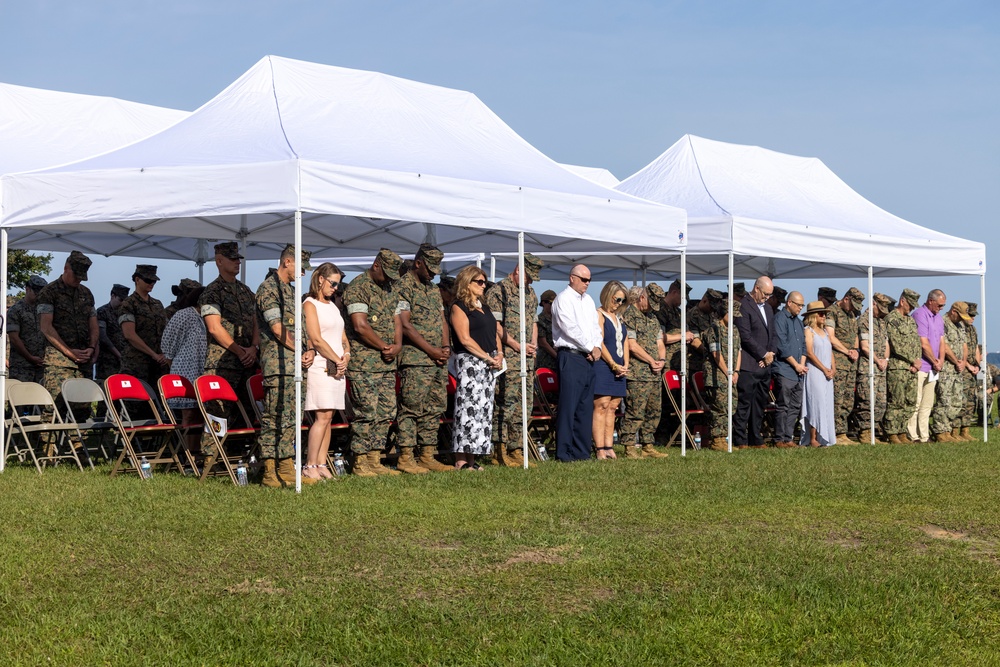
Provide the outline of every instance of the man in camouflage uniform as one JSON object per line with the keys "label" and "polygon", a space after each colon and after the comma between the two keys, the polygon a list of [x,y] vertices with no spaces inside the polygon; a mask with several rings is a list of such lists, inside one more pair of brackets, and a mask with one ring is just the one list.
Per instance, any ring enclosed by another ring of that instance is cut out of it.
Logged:
{"label": "man in camouflage uniform", "polygon": [[39,276],[32,276],[25,286],[25,297],[13,305],[7,312],[6,329],[10,343],[9,370],[9,377],[25,382],[40,382],[43,374],[45,346],[45,339],[40,330],[37,309],[37,296],[47,284],[46,280]]}
{"label": "man in camouflage uniform", "polygon": [[964,376],[968,350],[965,323],[972,322],[968,315],[968,305],[961,301],[955,301],[944,320],[944,331],[943,350],[945,361],[935,388],[936,398],[931,416],[933,421],[932,430],[936,442],[959,442],[962,416],[961,412],[965,405]]}
{"label": "man in camouflage uniform", "polygon": [[556,293],[552,290],[546,290],[540,298],[541,313],[537,316],[538,339],[538,345],[535,368],[546,368],[557,372],[557,352],[554,347],[552,332],[552,320],[551,309],[552,303],[556,297]]}
{"label": "man in camouflage uniform", "polygon": [[[440,272],[443,253],[433,245],[421,244],[410,269],[400,280],[396,289],[400,313],[399,317],[403,333],[403,345],[399,358],[400,392],[397,419],[400,455],[397,467],[401,472],[412,474],[424,474],[430,471],[444,472],[456,470],[453,466],[443,465],[435,459],[440,429],[440,419],[447,408],[447,364],[450,356],[449,331],[439,288],[433,282],[433,278]],[[414,450],[420,444],[419,462],[415,459]]]}
{"label": "man in camouflage uniform", "polygon": [[[88,257],[79,251],[72,251],[67,259],[62,275],[42,289],[38,295],[36,310],[39,317],[39,327],[46,340],[42,383],[59,406],[62,384],[67,378],[92,378],[93,364],[98,355],[99,330],[92,292],[81,283],[87,280],[91,261]],[[82,421],[90,415],[90,406],[85,404],[73,405],[74,416]]]}
{"label": "man in camouflage uniform", "polygon": [[[732,327],[734,359],[732,375],[728,370],[729,322],[729,302],[724,299],[715,302],[713,308],[714,320],[711,326],[701,335],[706,351],[702,369],[705,377],[705,390],[704,397],[708,408],[705,415],[711,438],[710,449],[716,451],[728,451],[729,415],[735,415],[738,400],[737,383],[742,354],[740,333],[736,326]],[[741,317],[741,301],[733,301],[733,319]],[[729,410],[729,397],[728,386],[732,386],[732,411]]]}
{"label": "man in camouflage uniform", "polygon": [[715,307],[723,298],[723,294],[714,289],[708,288],[701,300],[688,310],[686,321],[687,329],[693,336],[692,341],[688,348],[688,363],[689,375],[702,368],[706,360],[706,351],[702,343],[701,335],[712,327],[716,319],[714,313]]}
{"label": "man in camouflage uniform", "polygon": [[889,355],[886,371],[886,409],[882,428],[891,444],[903,444],[911,442],[907,432],[907,423],[916,409],[916,381],[921,359],[921,345],[916,323],[909,314],[919,306],[920,295],[908,288],[903,290],[897,305],[886,318],[885,325],[887,338],[889,345]]}
{"label": "man in camouflage uniform", "polygon": [[184,278],[176,285],[171,286],[171,292],[176,297],[174,301],[164,309],[166,317],[168,321],[178,311],[178,305],[183,298],[193,290],[201,287],[200,282],[188,278]]}
{"label": "man in camouflage uniform", "polygon": [[370,268],[353,279],[346,290],[344,301],[348,315],[346,330],[351,346],[351,356],[348,363],[348,380],[355,417],[351,425],[351,447],[355,459],[353,473],[358,476],[397,475],[401,473],[381,465],[381,453],[386,444],[391,423],[397,414],[396,387],[396,361],[402,347],[402,326],[400,321],[399,298],[393,284],[400,279],[401,258],[393,251],[382,248]]}
{"label": "man in camouflage uniform", "polygon": [[770,305],[773,312],[777,315],[785,304],[788,291],[774,284],[772,295],[767,301],[768,305]]}
{"label": "man in camouflage uniform", "polygon": [[153,265],[138,264],[132,277],[135,284],[134,292],[124,300],[119,308],[118,322],[123,336],[128,344],[123,351],[122,360],[122,371],[148,383],[155,390],[158,379],[169,369],[170,361],[161,353],[160,342],[167,321],[162,303],[150,294],[158,279],[157,267]]}
{"label": "man in camouflage uniform", "polygon": [[975,326],[974,321],[978,313],[978,304],[971,302],[967,302],[970,321],[964,324],[966,332],[968,352],[966,358],[966,369],[963,374],[965,397],[965,405],[960,416],[961,422],[960,439],[964,441],[970,441],[974,439],[969,430],[973,426],[982,426],[981,412],[982,406],[982,381],[977,378],[982,367],[982,353],[978,340],[978,332]]}
{"label": "man in camouflage uniform", "polygon": [[[872,328],[869,332],[869,308],[862,312],[858,323],[860,356],[856,382],[856,399],[854,417],[860,430],[859,441],[863,444],[870,444],[873,430],[878,431],[877,426],[882,423],[886,409],[886,383],[889,352],[889,345],[885,320],[894,305],[889,297],[880,293],[875,293],[872,298],[874,306]],[[874,361],[874,416],[876,428],[871,426],[871,396],[869,378],[869,353]]]}
{"label": "man in camouflage uniform", "polygon": [[[295,487],[296,478],[295,457],[296,434],[300,423],[296,420],[295,381],[295,291],[292,283],[295,279],[295,246],[289,243],[281,253],[278,268],[270,270],[255,294],[257,324],[260,334],[260,360],[265,394],[261,419],[260,447],[264,468],[263,485],[270,488]],[[307,349],[303,341],[302,363],[306,368],[313,362],[315,353]],[[302,250],[301,257],[302,276],[310,268],[310,253]],[[316,484],[319,479],[303,475],[301,479],[304,485]]]}
{"label": "man in camouflage uniform", "polygon": [[[672,370],[681,371],[681,310],[682,302],[686,302],[692,288],[690,284],[685,286],[685,297],[681,297],[681,285],[679,279],[675,279],[668,288],[661,301],[660,310],[654,311],[664,333],[664,338],[666,365]],[[669,402],[665,397],[666,390],[661,381],[661,397],[662,415],[655,434],[655,442],[659,445],[666,445],[677,423],[676,419],[668,408]],[[689,346],[695,338],[689,327],[686,332],[686,341]]]}
{"label": "man in camouflage uniform", "polygon": [[112,288],[109,302],[96,309],[100,337],[99,341],[100,355],[96,365],[96,380],[100,383],[112,375],[121,372],[122,366],[122,353],[127,345],[118,321],[119,317],[119,309],[122,303],[128,296],[130,291],[127,286],[115,283]]}
{"label": "man in camouflage uniform", "polygon": [[[239,245],[235,241],[215,244],[215,262],[220,275],[206,287],[197,303],[206,326],[208,341],[204,374],[218,375],[227,380],[243,405],[250,405],[246,387],[247,380],[254,374],[257,366],[257,351],[260,341],[254,293],[237,279],[243,257],[239,252]],[[227,419],[232,426],[235,413],[230,404],[212,400],[205,408],[214,416]],[[215,451],[212,439],[206,433],[202,439],[202,450],[208,459],[205,465],[214,464],[216,455],[224,454]]]}
{"label": "man in camouflage uniform", "polygon": [[849,419],[854,407],[855,389],[859,354],[858,349],[858,315],[863,305],[864,295],[858,288],[852,287],[828,312],[826,326],[833,350],[833,356],[836,373],[834,380],[834,411],[837,439],[836,444],[852,444],[848,437]]}
{"label": "man in camouflage uniform", "polygon": [[[492,435],[497,462],[512,467],[521,467],[523,463],[522,443],[523,439],[520,353],[522,341],[518,341],[520,328],[519,287],[519,270],[517,266],[510,274],[487,290],[484,297],[485,307],[489,309],[496,319],[505,357],[507,369],[497,380]],[[538,308],[537,297],[530,284],[537,279],[544,262],[529,253],[524,255],[525,283],[525,339],[526,366],[523,370],[527,374],[526,399],[530,410],[533,404],[534,390],[534,358],[537,346],[537,331],[535,319]]]}
{"label": "man in camouflage uniform", "polygon": [[629,290],[628,305],[621,318],[627,329],[631,360],[626,386],[625,414],[621,424],[620,441],[625,448],[626,458],[641,458],[645,451],[648,458],[655,458],[665,456],[654,449],[655,431],[662,414],[661,398],[662,376],[665,363],[665,347],[663,342],[662,329],[656,316],[664,295],[663,290],[655,283],[650,283],[644,288],[636,286]]}

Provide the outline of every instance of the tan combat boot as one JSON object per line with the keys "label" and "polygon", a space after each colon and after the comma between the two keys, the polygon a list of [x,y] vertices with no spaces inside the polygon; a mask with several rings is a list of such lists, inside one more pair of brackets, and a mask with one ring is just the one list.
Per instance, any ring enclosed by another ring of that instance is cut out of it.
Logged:
{"label": "tan combat boot", "polygon": [[419,465],[414,457],[412,447],[400,447],[400,455],[397,464],[397,470],[403,473],[420,475],[429,473],[429,470]]}
{"label": "tan combat boot", "polygon": [[899,434],[890,434],[888,437],[889,444],[905,444],[901,438]]}
{"label": "tan combat boot", "polygon": [[668,453],[662,453],[657,451],[652,444],[643,444],[642,447],[642,458],[668,458]]}
{"label": "tan combat boot", "polygon": [[282,488],[282,482],[277,476],[275,459],[264,459],[264,474],[261,482],[263,486],[270,488]]}
{"label": "tan combat boot", "polygon": [[907,434],[909,433],[905,431],[898,435],[902,444],[915,444],[915,441]]}
{"label": "tan combat boot", "polygon": [[[859,440],[858,438],[860,444],[870,444],[872,441],[872,434],[870,430],[862,430],[859,434]],[[874,442],[878,442],[877,437]]]}
{"label": "tan combat boot", "polygon": [[968,426],[960,428],[960,435],[963,440],[970,442],[974,440],[974,438],[971,434]]}
{"label": "tan combat boot", "polygon": [[[524,462],[523,453],[524,453],[522,448],[512,449],[506,452],[506,462],[509,467],[519,468],[523,468]],[[529,459],[528,464],[528,468],[535,468],[538,466]]]}
{"label": "tan combat boot", "polygon": [[378,475],[373,471],[369,469],[367,454],[354,454],[354,464],[352,468],[352,474],[361,477],[377,477]]}
{"label": "tan combat boot", "polygon": [[[294,458],[290,457],[278,460],[277,471],[279,480],[286,486],[294,488],[296,483],[296,474]],[[302,475],[302,486],[317,484],[320,480]]]}
{"label": "tan combat boot", "polygon": [[934,435],[933,437],[935,442],[944,443],[952,443],[956,440],[951,436],[950,432],[943,432]]}
{"label": "tan combat boot", "polygon": [[643,458],[641,451],[640,446],[636,445],[625,445],[625,459],[639,459]]}
{"label": "tan combat boot", "polygon": [[431,446],[425,446],[421,448],[419,460],[419,465],[432,472],[441,472],[456,471],[457,469],[452,466],[445,465],[437,461],[435,457],[436,452],[436,448]]}
{"label": "tan combat boot", "polygon": [[368,467],[370,471],[377,475],[384,475],[397,476],[402,474],[399,471],[386,467],[381,464],[381,450],[374,450],[367,453]]}
{"label": "tan combat boot", "polygon": [[728,452],[728,443],[726,437],[717,437],[712,440],[709,450],[716,451]]}

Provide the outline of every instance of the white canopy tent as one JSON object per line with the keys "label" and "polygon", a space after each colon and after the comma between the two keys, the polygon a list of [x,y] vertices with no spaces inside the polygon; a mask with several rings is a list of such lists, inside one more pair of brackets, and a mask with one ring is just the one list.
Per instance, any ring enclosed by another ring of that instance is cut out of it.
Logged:
{"label": "white canopy tent", "polygon": [[[734,276],[754,279],[762,275],[786,278],[821,278],[868,276],[868,295],[873,293],[873,277],[920,275],[980,275],[983,318],[981,340],[985,341],[985,245],[924,228],[888,213],[856,193],[818,159],[788,155],[753,146],[736,145],[685,135],[658,158],[619,184],[616,189],[654,201],[686,209],[689,216],[689,238],[685,259],[695,275],[728,276],[730,294]],[[873,377],[873,359],[869,359],[869,377]],[[732,368],[732,338],[728,366]]]}
{"label": "white canopy tent", "polygon": [[[338,255],[349,249],[372,251],[384,246],[407,254],[426,239],[448,252],[493,250],[636,249],[620,243],[622,228],[644,229],[644,243],[662,250],[683,251],[686,228],[685,212],[608,189],[572,174],[525,142],[472,94],[383,75],[267,56],[211,101],[172,127],[120,150],[53,169],[3,176],[2,239],[6,247],[8,231],[26,248],[54,234],[84,235],[96,248],[128,244],[122,254],[145,256],[166,244],[193,258],[200,240],[241,238],[245,245],[294,243],[318,256]],[[296,334],[296,359],[301,355],[301,331]],[[297,396],[301,389],[301,374],[296,376]]]}
{"label": "white canopy tent", "polygon": [[620,183],[619,179],[609,170],[602,168],[573,165],[563,163],[562,166],[570,171],[591,181],[612,188]]}

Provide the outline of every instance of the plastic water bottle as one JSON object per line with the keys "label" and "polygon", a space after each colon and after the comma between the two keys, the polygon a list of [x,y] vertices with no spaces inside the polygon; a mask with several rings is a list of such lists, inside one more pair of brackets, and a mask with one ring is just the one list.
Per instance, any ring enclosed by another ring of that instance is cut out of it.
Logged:
{"label": "plastic water bottle", "polygon": [[700,450],[702,441],[700,432],[695,431],[694,438],[695,448],[696,450]]}
{"label": "plastic water bottle", "polygon": [[248,486],[248,474],[247,467],[241,459],[238,463],[236,470],[236,477],[238,486]]}
{"label": "plastic water bottle", "polygon": [[619,434],[616,428],[613,432],[613,444],[617,445],[618,443],[619,445]]}
{"label": "plastic water bottle", "polygon": [[334,456],[333,469],[334,467],[334,474],[337,476],[343,476],[347,474],[346,468],[346,464],[344,459],[342,453],[338,452]]}
{"label": "plastic water bottle", "polygon": [[541,445],[538,448],[539,459],[542,461],[548,461],[549,459],[545,446]]}
{"label": "plastic water bottle", "polygon": [[140,474],[142,479],[150,479],[153,473],[151,465],[146,456],[142,456],[140,463]]}

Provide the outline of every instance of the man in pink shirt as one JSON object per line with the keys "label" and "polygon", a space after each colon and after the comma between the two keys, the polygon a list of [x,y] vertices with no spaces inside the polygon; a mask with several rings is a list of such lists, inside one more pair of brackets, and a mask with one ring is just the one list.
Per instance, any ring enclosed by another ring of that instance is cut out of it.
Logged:
{"label": "man in pink shirt", "polygon": [[941,312],[946,303],[946,296],[942,290],[935,289],[929,292],[925,304],[913,312],[912,316],[916,323],[921,343],[922,357],[920,370],[917,374],[917,409],[908,421],[907,432],[911,440],[927,443],[930,439],[929,420],[934,404],[937,378],[944,364],[944,358],[942,342],[944,335],[944,323]]}

